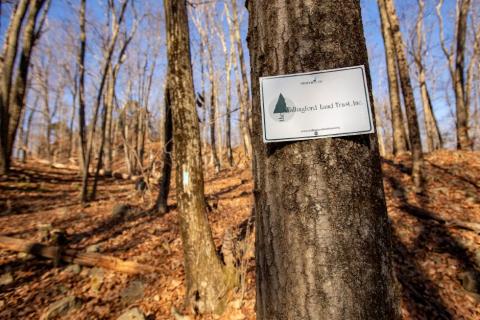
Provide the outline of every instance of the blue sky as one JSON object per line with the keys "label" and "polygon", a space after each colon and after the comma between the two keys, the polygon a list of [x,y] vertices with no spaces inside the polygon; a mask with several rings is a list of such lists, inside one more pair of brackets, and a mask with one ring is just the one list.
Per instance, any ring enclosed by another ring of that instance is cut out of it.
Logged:
{"label": "blue sky", "polygon": [[[427,81],[432,93],[434,113],[440,121],[442,133],[450,134],[454,126],[454,120],[452,116],[453,100],[445,58],[439,48],[438,23],[435,14],[434,7],[437,1],[426,0],[426,9],[425,26],[427,33],[428,54],[426,58],[427,68]],[[369,61],[374,95],[376,99],[385,100],[388,96],[388,88],[386,80],[384,51],[377,5],[376,0],[361,0],[364,29],[369,55]],[[93,24],[105,20],[105,0],[87,0],[87,8],[89,24],[88,28],[93,35],[88,38],[87,67],[90,72],[87,76],[87,85],[93,93],[97,84],[95,74],[98,70],[102,60],[97,51],[100,37],[105,37],[101,29],[94,31]],[[78,1],[53,0],[49,15],[50,23],[44,37],[49,38],[52,30],[56,28],[65,28],[69,25],[70,31],[64,34],[71,37],[77,37],[78,28],[77,13],[71,6],[77,7]],[[161,106],[163,93],[163,85],[166,63],[165,48],[162,47],[156,59],[155,79],[152,88],[150,108],[154,115],[161,116]],[[153,30],[145,21],[138,31],[129,51],[130,55],[146,51],[148,39],[159,38],[164,45],[164,35],[163,24],[160,20]],[[401,23],[401,28],[405,39],[414,25],[417,12],[417,0],[397,0],[396,4]],[[200,91],[199,42],[199,34],[191,22],[192,63],[193,62],[196,91]],[[455,9],[453,0],[446,0],[442,12],[445,23],[445,30],[447,42],[451,39],[454,28],[452,22]],[[163,4],[155,1],[137,1],[135,6],[139,12],[155,12],[161,21]],[[248,48],[246,42],[247,24],[248,14],[243,6],[243,1],[238,0],[240,12],[243,42],[248,66]],[[127,67],[123,67],[123,73],[117,84],[117,89],[120,99],[126,99],[124,91],[130,77]],[[0,36],[2,41],[9,20],[8,12],[3,5],[1,14]],[[53,46],[56,53],[61,57],[66,54],[56,40],[49,39],[48,45]],[[220,49],[216,47],[216,68],[221,74],[223,64]],[[223,5],[221,1],[217,6],[217,14],[220,18],[223,11]],[[417,94],[417,107],[420,117],[420,124],[422,118],[421,105]],[[219,95],[221,104],[225,99],[225,91]],[[71,98],[65,97],[65,104],[71,104]],[[234,98],[234,105],[236,101],[235,89],[231,88]],[[227,27],[226,21],[222,18],[223,28]],[[414,69],[412,65],[410,74],[414,75]],[[234,121],[238,120],[238,116],[234,114]],[[412,83],[416,86],[415,79]]]}

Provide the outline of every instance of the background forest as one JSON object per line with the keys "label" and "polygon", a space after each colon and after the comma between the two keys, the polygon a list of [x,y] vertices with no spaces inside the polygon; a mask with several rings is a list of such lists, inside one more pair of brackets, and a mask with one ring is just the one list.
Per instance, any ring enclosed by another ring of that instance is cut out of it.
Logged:
{"label": "background forest", "polygon": [[[0,318],[66,318],[193,319],[195,311],[182,304],[187,293],[179,222],[175,174],[171,105],[173,97],[168,75],[166,15],[163,2],[143,0],[1,0],[0,5],[0,72],[0,248],[9,250],[0,252]],[[404,318],[480,318],[480,183],[480,0],[361,0],[361,12],[368,54],[379,148],[389,217],[393,224],[394,262]],[[214,245],[227,267],[230,257],[239,281],[217,319],[255,319],[255,277],[252,160],[252,83],[248,33],[248,13],[242,0],[187,1],[191,62],[200,136],[206,208]],[[46,244],[34,253],[27,240]]]}

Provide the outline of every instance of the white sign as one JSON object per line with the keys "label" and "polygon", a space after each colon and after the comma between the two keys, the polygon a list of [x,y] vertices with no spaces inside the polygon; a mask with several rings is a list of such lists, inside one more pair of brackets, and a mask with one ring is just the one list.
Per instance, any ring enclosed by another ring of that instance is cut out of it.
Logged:
{"label": "white sign", "polygon": [[345,68],[304,73],[265,77],[260,78],[263,137],[265,143],[273,142],[300,140],[374,133],[374,129],[364,65]]}

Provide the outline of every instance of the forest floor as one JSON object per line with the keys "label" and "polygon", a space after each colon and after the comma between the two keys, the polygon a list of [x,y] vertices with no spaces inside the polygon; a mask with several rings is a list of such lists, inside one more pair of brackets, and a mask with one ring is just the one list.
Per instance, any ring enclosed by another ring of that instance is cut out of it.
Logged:
{"label": "forest floor", "polygon": [[[171,211],[163,217],[147,212],[151,196],[141,196],[134,190],[133,181],[104,178],[100,181],[97,200],[84,207],[78,201],[81,181],[74,170],[56,169],[37,162],[15,165],[12,176],[0,178],[0,235],[39,241],[45,236],[45,230],[60,228],[66,230],[71,248],[98,252],[156,267],[157,273],[138,276],[108,270],[70,265],[55,266],[52,261],[0,249],[0,319],[37,319],[52,309],[52,304],[67,297],[76,297],[76,303],[68,307],[66,319],[116,319],[127,310],[137,307],[150,319],[173,319],[172,306],[181,311],[185,291],[181,242],[177,223],[178,215],[173,194],[170,200]],[[480,223],[480,153],[439,151],[426,156],[426,192],[420,196],[414,194],[409,174],[411,165],[406,157],[383,160],[384,180],[388,209],[392,224],[394,262],[398,281],[398,293],[402,298],[402,312],[405,319],[480,319],[480,296],[473,292],[480,277],[480,237],[478,233],[460,228],[449,222],[456,220]],[[215,177],[211,171],[206,172],[206,191],[212,210],[208,213],[215,241],[219,246],[226,230],[231,229],[235,235],[247,234],[239,245],[244,246],[242,261],[243,286],[220,319],[255,319],[255,264],[253,252],[254,238],[252,228],[252,180],[250,169],[235,169],[223,171]],[[112,213],[115,207],[123,203],[131,206],[124,219],[114,219]]]}

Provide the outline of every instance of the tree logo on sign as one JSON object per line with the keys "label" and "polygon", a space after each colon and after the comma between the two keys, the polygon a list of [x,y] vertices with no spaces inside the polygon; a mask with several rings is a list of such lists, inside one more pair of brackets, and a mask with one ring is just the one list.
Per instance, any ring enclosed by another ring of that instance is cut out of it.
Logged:
{"label": "tree logo on sign", "polygon": [[294,117],[294,112],[289,112],[289,108],[291,108],[294,106],[292,101],[281,93],[280,93],[277,99],[272,101],[270,104],[270,116],[276,121],[280,122],[284,122],[289,120]]}

